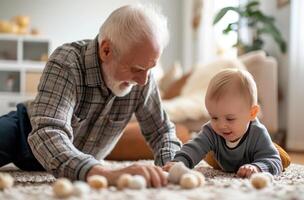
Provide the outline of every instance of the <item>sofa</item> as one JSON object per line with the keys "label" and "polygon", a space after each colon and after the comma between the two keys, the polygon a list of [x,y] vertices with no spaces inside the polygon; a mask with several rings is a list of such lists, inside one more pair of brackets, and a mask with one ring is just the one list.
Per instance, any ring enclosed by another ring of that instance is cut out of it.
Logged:
{"label": "sofa", "polygon": [[[258,92],[258,100],[261,110],[259,117],[271,134],[277,133],[278,129],[278,66],[276,61],[273,57],[267,56],[265,52],[261,51],[255,51],[246,54],[234,59],[220,57],[212,62],[204,65],[197,65],[190,71],[180,75],[179,65],[175,65],[166,73],[162,77],[159,82],[159,87],[161,90],[163,105],[171,120],[175,123],[177,136],[183,143],[187,142],[193,134],[198,132],[203,124],[209,120],[207,112],[204,103],[204,97],[208,83],[212,76],[222,69],[232,67],[246,69],[252,74],[257,84]],[[128,160],[153,159],[153,155],[148,145],[141,134],[140,128],[136,120],[132,120],[127,126],[124,131],[123,135],[113,150],[107,158],[111,160]],[[136,148],[129,147],[136,145]],[[177,73],[179,76],[174,77]]]}

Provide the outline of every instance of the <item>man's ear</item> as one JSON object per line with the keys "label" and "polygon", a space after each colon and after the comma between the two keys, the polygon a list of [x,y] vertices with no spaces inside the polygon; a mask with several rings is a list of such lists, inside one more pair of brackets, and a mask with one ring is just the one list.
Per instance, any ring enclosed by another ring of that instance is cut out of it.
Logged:
{"label": "man's ear", "polygon": [[99,46],[99,56],[102,61],[106,63],[107,62],[112,58],[113,54],[112,46],[109,40],[102,40],[101,44]]}
{"label": "man's ear", "polygon": [[257,116],[259,112],[260,108],[259,105],[253,105],[251,108],[250,112],[250,116],[251,120],[254,120]]}

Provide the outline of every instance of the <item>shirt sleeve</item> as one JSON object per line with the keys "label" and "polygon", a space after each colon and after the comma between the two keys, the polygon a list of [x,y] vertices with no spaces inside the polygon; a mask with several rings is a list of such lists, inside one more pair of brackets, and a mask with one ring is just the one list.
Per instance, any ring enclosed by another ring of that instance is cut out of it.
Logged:
{"label": "shirt sleeve", "polygon": [[150,74],[148,83],[144,88],[141,94],[139,103],[136,109],[135,114],[138,121],[140,125],[142,133],[146,140],[149,144],[153,151],[154,155],[155,164],[160,166],[164,165],[168,161],[172,160],[177,150],[179,150],[181,146],[180,140],[176,137],[175,128],[174,124],[169,120],[168,116],[162,107],[161,100],[157,86],[152,74]]}
{"label": "shirt sleeve", "polygon": [[73,138],[73,130],[71,126],[71,120],[76,101],[76,89],[73,76],[67,67],[63,66],[62,62],[58,62],[54,59],[50,59],[47,64],[42,75],[38,88],[38,93],[34,101],[31,106],[30,118],[32,126],[32,130],[28,138],[28,142],[34,155],[46,170],[50,172],[57,177],[66,177],[73,180],[84,180],[88,171],[93,165],[100,164],[100,162],[91,156],[81,152],[72,144]]}
{"label": "shirt sleeve", "polygon": [[281,160],[279,154],[278,150],[275,147],[266,128],[262,128],[257,135],[257,139],[253,145],[252,143],[253,149],[253,160],[252,164],[258,167],[261,171],[266,172],[268,172],[274,175],[279,175],[282,171],[283,169]]}
{"label": "shirt sleeve", "polygon": [[209,127],[205,125],[198,135],[193,139],[187,143],[183,145],[180,151],[178,151],[174,158],[174,161],[180,161],[184,163],[186,167],[192,168],[201,161],[212,148],[214,146],[215,142],[215,138],[210,128],[211,127]]}

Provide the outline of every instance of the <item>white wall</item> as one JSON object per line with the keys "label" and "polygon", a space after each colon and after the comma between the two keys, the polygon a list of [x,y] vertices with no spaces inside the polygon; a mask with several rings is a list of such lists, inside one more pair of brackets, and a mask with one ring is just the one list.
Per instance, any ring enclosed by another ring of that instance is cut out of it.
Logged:
{"label": "white wall", "polygon": [[169,65],[181,57],[181,20],[181,0],[116,0],[91,0],[87,1],[81,0],[22,0],[0,0],[0,19],[4,19],[8,20],[15,15],[19,15],[21,14],[30,16],[32,27],[37,27],[41,32],[52,40],[52,50],[58,46],[64,43],[82,39],[93,38],[97,35],[100,26],[109,14],[115,9],[126,4],[139,2],[157,4],[162,8],[164,14],[168,16],[169,27],[171,34],[171,40],[169,45],[164,52],[162,59],[162,63],[164,67]]}
{"label": "white wall", "polygon": [[[288,46],[287,53],[283,55],[277,45],[272,38],[266,37],[265,49],[268,53],[276,58],[278,62],[278,73],[280,98],[279,105],[279,128],[285,130],[287,129],[287,113],[288,85],[289,63],[289,55],[290,51]],[[288,45],[290,44],[290,6],[289,4],[282,8],[278,9],[276,4],[276,0],[269,0],[265,1],[261,1],[261,8],[265,14],[273,16],[276,20],[276,24],[287,44]]]}
{"label": "white wall", "polygon": [[214,30],[212,27],[213,14],[215,9],[215,5],[216,3],[212,0],[207,0],[203,1],[201,10],[201,14],[200,23],[197,29],[198,30],[194,30],[193,25],[193,13],[196,5],[198,6],[194,0],[184,0],[183,3],[183,28],[184,26],[183,33],[183,46],[182,61],[182,66],[184,67],[184,71],[191,71],[195,65],[200,64],[204,64],[214,59],[216,46],[214,34]]}
{"label": "white wall", "polygon": [[304,93],[302,88],[304,83],[304,72],[303,53],[304,51],[303,46],[304,42],[303,38],[304,28],[302,25],[303,17],[304,19],[303,8],[304,4],[302,0],[293,0],[292,2],[279,10],[276,6],[276,0],[269,0],[267,1],[262,1],[262,7],[265,12],[275,17],[277,25],[287,43],[287,52],[285,55],[281,53],[275,43],[269,38],[267,41],[266,49],[269,53],[277,58],[279,66],[279,86],[282,98],[279,105],[279,122],[280,128],[287,131],[287,142],[286,140],[287,149],[295,151],[304,151],[303,141],[304,137],[303,118],[304,106],[303,108]]}
{"label": "white wall", "polygon": [[296,151],[304,151],[304,147],[303,143],[304,137],[304,133],[303,118],[304,108],[303,104],[304,100],[304,94],[303,90],[304,80],[304,37],[303,39],[304,31],[304,23],[303,25],[304,16],[303,9],[304,5],[304,1],[300,0],[293,0],[291,3],[291,18],[290,22],[291,26],[290,53],[289,79],[288,106],[288,117],[287,124],[288,126],[287,144],[288,149]]}
{"label": "white wall", "polygon": [[163,12],[168,18],[168,23],[170,34],[170,42],[168,46],[165,50],[163,54],[161,59],[162,63],[162,66],[167,70],[170,68],[175,61],[181,61],[182,59],[182,53],[183,45],[182,41],[183,31],[183,26],[182,22],[183,18],[183,6],[182,4],[184,0],[141,0],[141,2],[151,2],[161,6]]}

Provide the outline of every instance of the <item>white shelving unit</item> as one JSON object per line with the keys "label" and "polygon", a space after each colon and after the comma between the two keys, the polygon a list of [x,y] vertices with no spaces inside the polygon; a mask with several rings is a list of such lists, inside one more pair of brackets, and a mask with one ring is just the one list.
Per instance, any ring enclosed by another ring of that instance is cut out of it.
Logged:
{"label": "white shelving unit", "polygon": [[50,53],[50,40],[47,38],[39,36],[28,36],[0,34],[0,116],[7,113],[12,110],[15,110],[16,104],[29,99],[33,99],[37,91],[37,88],[41,74],[46,62],[45,61]]}

